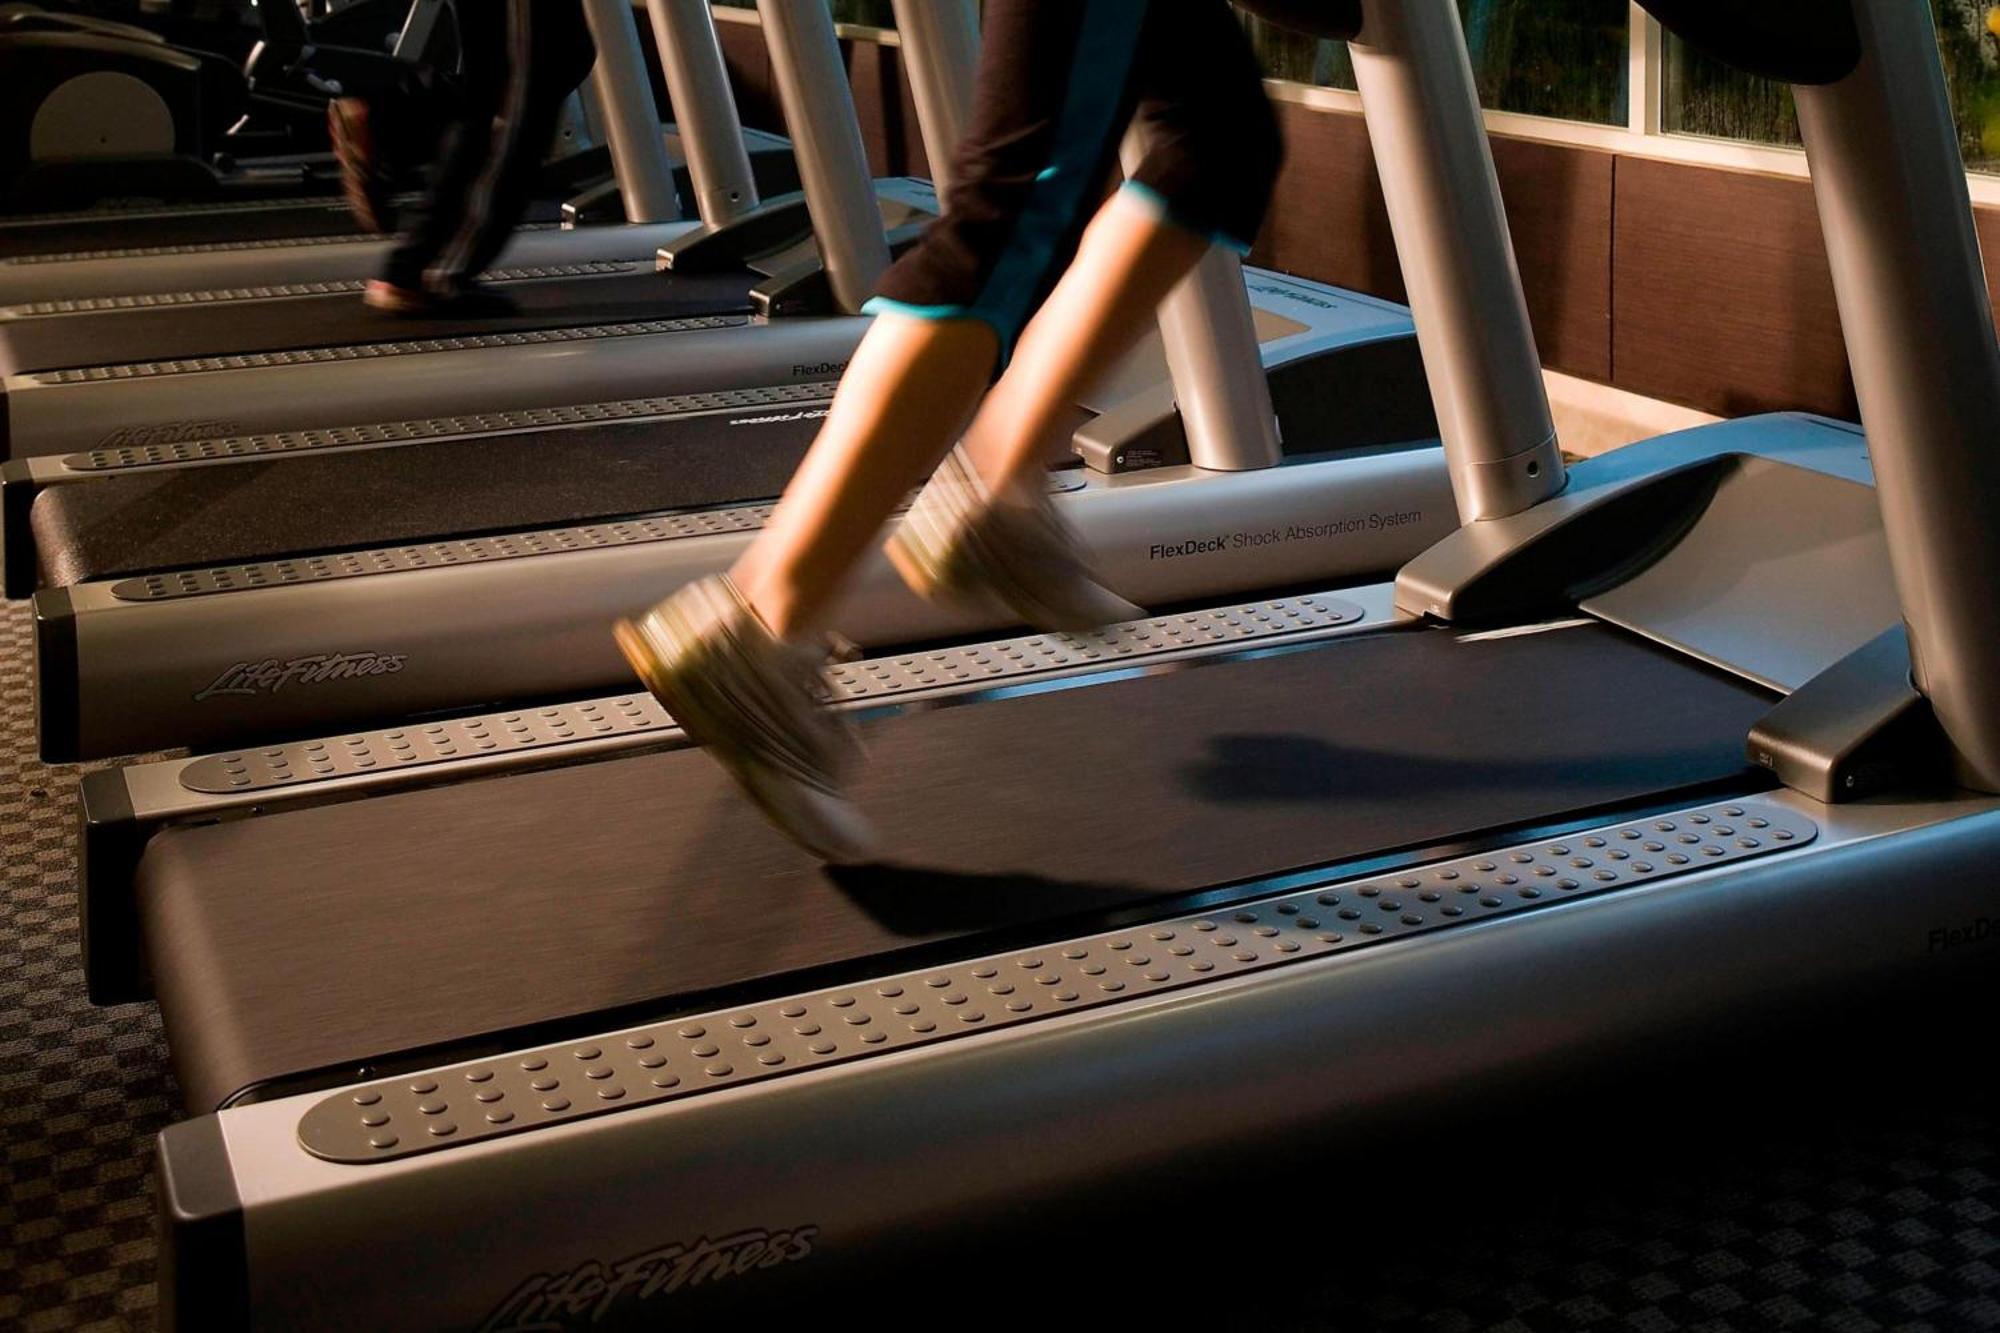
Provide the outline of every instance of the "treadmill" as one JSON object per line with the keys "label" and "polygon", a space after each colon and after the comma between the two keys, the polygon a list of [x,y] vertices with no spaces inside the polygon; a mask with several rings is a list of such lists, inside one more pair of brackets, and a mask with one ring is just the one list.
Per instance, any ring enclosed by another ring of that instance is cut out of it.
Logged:
{"label": "treadmill", "polygon": [[1508,379],[1533,352],[1455,9],[1448,0],[1365,0],[1343,10],[1466,522],[1388,585],[853,664],[829,679],[874,749],[858,793],[893,849],[886,865],[827,871],[784,844],[640,696],[94,773],[85,779],[85,946],[97,999],[157,998],[193,1118],[161,1136],[162,1312],[169,1328],[637,1327],[788,1294],[980,1214],[1124,1184],[1222,1144],[1351,1122],[1503,1076],[1555,1075],[1686,1028],[1979,957],[1999,821],[2000,478],[1983,442],[2000,418],[2000,364],[1929,11],[1898,0],[1844,0],[1822,54],[1801,68],[1794,34],[1697,0],[1648,5],[1719,55],[1795,79],[1868,434],[1798,415],[1731,421],[1563,468],[1529,375]]}
{"label": "treadmill", "polygon": [[[754,536],[817,432],[836,385],[817,380],[750,391],[667,394],[570,410],[483,413],[361,429],[253,437],[179,462],[90,462],[101,476],[37,489],[28,459],[4,465],[9,572],[34,599],[38,744],[49,761],[318,735],[328,728],[423,719],[621,687],[629,672],[602,627],[676,585],[728,567]],[[1456,512],[1411,319],[1404,308],[1300,280],[1252,273],[1261,308],[1251,311],[1235,257],[1217,254],[1218,283],[1199,287],[1194,335],[1152,340],[1079,404],[1070,462],[1048,474],[1057,504],[1090,545],[1114,587],[1152,606],[1270,587],[1377,578],[1452,530]],[[846,639],[877,649],[1007,625],[913,598],[884,561],[861,575],[836,621]],[[1167,369],[1205,329],[1242,330],[1198,391],[1176,390]],[[1246,432],[1241,403],[1262,394],[1274,431]],[[165,446],[117,452],[141,459],[178,451]]]}
{"label": "treadmill", "polygon": [[[728,566],[754,534],[817,431],[835,385],[824,366],[809,380],[733,392],[670,392],[576,408],[470,413],[333,430],[132,444],[70,457],[13,460],[2,470],[9,594],[36,596],[39,744],[50,760],[311,736],[330,726],[412,721],[619,687],[628,675],[601,626],[673,586]],[[1156,606],[1257,590],[1279,579],[1302,585],[1378,577],[1450,531],[1455,512],[1413,326],[1402,306],[1254,269],[1219,251],[1169,307],[1161,332],[1079,402],[1070,465],[1051,473],[1051,488],[1121,590]],[[879,648],[1008,626],[913,599],[884,563],[862,578],[837,623],[850,641]],[[715,358],[657,374],[723,375]],[[934,24],[957,7],[927,8]]]}
{"label": "treadmill", "polygon": [[[657,392],[654,368],[666,361],[706,362],[703,346],[659,335],[700,331],[729,340],[752,328],[752,316],[853,313],[885,260],[882,228],[906,240],[935,213],[935,197],[922,182],[893,178],[872,186],[830,15],[786,2],[772,5],[764,23],[805,190],[737,212],[721,225],[694,227],[664,247],[646,230],[620,230],[598,243],[645,247],[614,259],[569,261],[487,274],[516,304],[512,313],[387,318],[355,299],[359,281],[66,300],[0,309],[0,373],[5,375],[9,456],[61,453],[139,431],[155,435],[213,424],[215,402],[227,400],[232,425],[246,431],[375,422],[421,401],[428,411],[563,404]],[[842,362],[861,323],[785,321],[785,337],[770,337],[759,318],[752,331],[765,368]],[[632,163],[662,156],[656,118],[642,93],[607,105],[613,119],[640,127],[612,139],[634,150],[616,155],[628,198],[636,196]],[[695,194],[712,203],[749,190],[748,171],[738,151],[739,179],[721,191],[702,175],[727,155],[694,153]],[[698,6],[654,1],[705,38],[717,84],[724,84],[711,21]],[[600,33],[633,21],[619,0],[591,0]],[[667,207],[672,197],[662,169],[657,195]],[[684,121],[715,108],[684,107]],[[970,88],[969,69],[951,81]]]}
{"label": "treadmill", "polygon": [[[684,0],[658,0],[649,7],[674,106],[701,106],[702,114],[682,126],[658,124],[647,88],[650,80],[630,12],[616,9],[589,11],[600,54],[582,94],[573,99],[577,133],[586,141],[603,135],[610,151],[569,148],[559,177],[573,180],[582,163],[608,156],[621,224],[576,226],[580,213],[594,209],[589,191],[564,204],[555,198],[536,201],[523,228],[494,266],[502,273],[566,262],[650,261],[658,247],[686,233],[688,224],[673,225],[685,211],[700,211],[701,220],[718,226],[770,196],[797,193],[798,179],[785,138],[741,126],[707,7]],[[378,273],[391,240],[353,235],[351,226],[326,234],[236,238],[213,226],[207,238],[191,243],[151,243],[97,252],[35,254],[0,258],[0,308],[123,309],[135,298],[211,292],[219,302],[272,299],[272,294],[326,283],[322,296],[345,290]],[[690,159],[700,159],[708,190],[696,190]]]}

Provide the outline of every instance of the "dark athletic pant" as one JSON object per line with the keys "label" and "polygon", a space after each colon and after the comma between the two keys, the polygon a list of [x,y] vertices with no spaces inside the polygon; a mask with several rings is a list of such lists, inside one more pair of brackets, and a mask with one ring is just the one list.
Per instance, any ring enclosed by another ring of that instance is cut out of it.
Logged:
{"label": "dark athletic pant", "polygon": [[494,261],[525,212],[537,175],[551,145],[564,100],[582,83],[596,57],[579,0],[464,0],[455,6],[462,52],[462,70],[426,191],[382,275],[396,286],[450,293],[461,289]]}
{"label": "dark athletic pant", "polygon": [[1003,365],[1019,333],[1067,266],[1112,177],[1123,132],[1136,116],[1146,147],[1145,159],[1123,186],[1170,221],[1242,251],[1248,249],[1265,215],[1283,150],[1250,43],[1225,0],[985,0],[980,72],[966,135],[958,149],[943,214],[885,275],[869,308],[935,318],[977,318],[992,326],[1000,337]]}

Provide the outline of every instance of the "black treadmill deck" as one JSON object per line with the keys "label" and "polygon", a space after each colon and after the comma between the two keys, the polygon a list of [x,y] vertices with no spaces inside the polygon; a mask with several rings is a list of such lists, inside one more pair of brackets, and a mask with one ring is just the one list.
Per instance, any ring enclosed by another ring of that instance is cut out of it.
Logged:
{"label": "black treadmill deck", "polygon": [[[35,498],[30,521],[41,579],[52,587],[94,580],[419,542],[445,537],[521,531],[649,512],[743,502],[778,495],[812,441],[820,422],[807,411],[746,410],[599,423],[389,447],[272,457],[267,461],[135,473],[50,488]],[[731,430],[736,418],[755,424]]]}
{"label": "black treadmill deck", "polygon": [[417,341],[499,333],[735,313],[747,310],[753,279],[747,270],[727,273],[662,275],[636,262],[620,272],[569,278],[538,278],[496,284],[515,306],[510,312],[475,316],[396,317],[367,308],[353,290],[249,302],[219,301],[94,312],[16,317],[0,322],[0,374],[12,375],[54,370],[397,341]]}
{"label": "black treadmill deck", "polygon": [[382,1057],[616,1015],[650,1018],[756,980],[889,966],[943,943],[998,939],[1039,922],[1089,923],[1109,912],[1272,876],[1747,777],[1742,739],[1771,697],[1599,625],[1472,642],[1439,631],[1364,635],[1308,650],[879,719],[866,727],[872,758],[856,790],[890,850],[883,866],[830,872],[777,838],[700,753],[682,750],[525,774],[162,834],[148,848],[136,884],[157,989],[190,1107],[209,1110],[241,1091],[321,1070],[351,1070]]}
{"label": "black treadmill deck", "polygon": [[361,236],[349,211],[338,197],[322,197],[275,205],[257,200],[247,206],[231,205],[91,210],[43,215],[25,214],[0,224],[0,259],[34,256],[63,256],[108,250],[255,241],[294,237]]}

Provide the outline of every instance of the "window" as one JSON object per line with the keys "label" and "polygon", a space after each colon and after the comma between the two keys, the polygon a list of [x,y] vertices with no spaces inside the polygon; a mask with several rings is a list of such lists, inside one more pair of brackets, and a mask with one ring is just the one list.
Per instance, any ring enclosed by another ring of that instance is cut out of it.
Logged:
{"label": "window", "polygon": [[[1483,105],[1490,111],[1542,118],[1535,122],[1512,121],[1506,132],[1555,141],[1801,173],[1805,164],[1783,153],[1758,154],[1757,147],[1798,145],[1798,128],[1788,88],[1740,74],[1667,36],[1651,41],[1642,8],[1631,0],[1457,0]],[[2000,205],[2000,0],[1928,0],[1936,20],[1965,162],[1972,172],[1975,199]],[[1353,67],[1344,43],[1318,41],[1244,15],[1244,23],[1268,77],[1308,87],[1354,90]],[[862,26],[894,27],[891,0],[827,0],[837,20]],[[1640,70],[1653,99],[1634,98],[1627,83]],[[756,0],[713,0],[717,4],[750,9]]]}
{"label": "window", "polygon": [[[830,6],[834,20],[838,23],[893,30],[895,23],[891,0],[830,0]],[[755,0],[711,0],[717,7],[750,9],[755,7]]]}
{"label": "window", "polygon": [[[1799,144],[1799,132],[1790,91],[1782,86],[1739,73],[1669,37],[1666,46],[1662,127],[1671,132],[1776,144]],[[1995,34],[1995,8],[1986,0],[1932,0],[1965,163],[1974,171],[2000,172],[2000,37]]]}
{"label": "window", "polygon": [[835,22],[878,28],[891,29],[896,26],[891,0],[833,0],[832,6]]}
{"label": "window", "polygon": [[[1623,124],[1627,116],[1628,0],[1458,0],[1483,105],[1489,109],[1605,124]],[[1354,86],[1352,67],[1343,43],[1319,41],[1245,17],[1268,77],[1351,90]]]}

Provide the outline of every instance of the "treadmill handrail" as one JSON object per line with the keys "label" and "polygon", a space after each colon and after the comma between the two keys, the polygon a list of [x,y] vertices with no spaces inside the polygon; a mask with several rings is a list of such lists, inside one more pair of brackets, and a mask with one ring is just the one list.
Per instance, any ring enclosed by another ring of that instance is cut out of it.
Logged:
{"label": "treadmill handrail", "polygon": [[892,0],[900,63],[914,103],[930,177],[941,196],[951,189],[954,158],[969,116],[979,51],[979,20],[971,0]]}
{"label": "treadmill handrail", "polygon": [[1364,113],[1433,393],[1462,521],[1471,522],[1514,514],[1562,490],[1564,468],[1464,34],[1453,0],[1364,0],[1362,31],[1350,46]]}
{"label": "treadmill handrail", "polygon": [[838,310],[857,313],[889,262],[889,251],[854,104],[830,11],[824,5],[791,3],[787,0],[759,0],[758,8],[785,121],[793,135],[800,178],[826,273]]}
{"label": "treadmill handrail", "polygon": [[628,222],[670,221],[682,216],[648,73],[641,51],[630,0],[583,0],[584,13],[597,48],[597,61],[590,75],[605,111],[606,132]]}
{"label": "treadmill handrail", "polygon": [[647,0],[647,8],[669,98],[691,182],[694,210],[705,224],[717,227],[758,206],[759,197],[714,18],[706,0]]}
{"label": "treadmill handrail", "polygon": [[[1693,0],[1644,0],[1661,18],[1760,70],[1832,82],[1800,82],[1793,87],[1857,394],[1874,464],[1890,559],[1909,632],[1914,674],[1952,743],[1958,780],[1987,791],[2000,791],[2000,458],[1991,443],[2000,427],[2000,355],[1973,214],[1931,11],[1907,0],[1847,0],[1811,10],[1813,23],[1827,22],[1825,57],[1780,70],[1771,65],[1772,32],[1752,31],[1750,41],[1723,41],[1725,28]],[[1782,21],[1799,22],[1801,5],[1780,11]]]}

